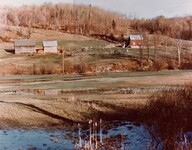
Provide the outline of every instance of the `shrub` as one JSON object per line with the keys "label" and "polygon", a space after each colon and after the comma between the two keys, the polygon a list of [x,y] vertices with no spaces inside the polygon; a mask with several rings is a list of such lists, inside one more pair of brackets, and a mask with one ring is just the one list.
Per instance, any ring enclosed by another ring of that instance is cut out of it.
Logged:
{"label": "shrub", "polygon": [[41,65],[39,69],[40,73],[40,74],[44,75],[46,71],[46,69],[44,65],[42,65],[42,67]]}
{"label": "shrub", "polygon": [[153,65],[153,69],[159,71],[165,69],[167,69],[167,64],[164,60],[158,59],[159,60],[154,60]]}
{"label": "shrub", "polygon": [[40,65],[39,67],[35,67],[34,70],[34,74],[38,74],[42,75],[47,74],[52,74],[54,71],[52,67],[46,64],[47,65]]}
{"label": "shrub", "polygon": [[74,70],[73,64],[72,61],[68,60],[65,60],[64,63],[64,72],[68,73],[72,73]]}
{"label": "shrub", "polygon": [[180,69],[192,69],[192,61],[182,61],[180,67]]}
{"label": "shrub", "polygon": [[168,68],[169,70],[173,70],[177,68],[177,65],[175,61],[171,60],[170,60],[166,63],[168,64]]}
{"label": "shrub", "polygon": [[74,65],[74,68],[75,72],[79,73],[82,74],[80,73],[85,73],[88,67],[89,66],[85,63],[82,63]]}

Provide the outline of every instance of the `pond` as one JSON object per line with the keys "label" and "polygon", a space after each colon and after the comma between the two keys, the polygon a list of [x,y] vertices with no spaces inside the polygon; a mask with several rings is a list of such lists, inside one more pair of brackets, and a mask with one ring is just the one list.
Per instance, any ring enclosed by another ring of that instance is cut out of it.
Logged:
{"label": "pond", "polygon": [[[139,150],[150,149],[154,148],[159,150],[163,149],[163,144],[160,137],[154,137],[150,129],[144,124],[134,122],[124,121],[112,121],[114,122],[96,123],[91,122],[89,125],[74,125],[71,130],[67,129],[66,130],[60,129],[49,130],[43,129],[32,129],[30,130],[16,129],[0,130],[0,150],[57,150],[61,150],[65,149],[66,150],[86,148],[103,149],[109,149],[113,148],[118,149],[124,149]],[[192,146],[192,132],[188,132],[184,134],[184,138],[182,137],[177,139],[176,144],[184,146]]]}
{"label": "pond", "polygon": [[[6,130],[0,130],[0,149],[21,149],[19,150],[28,149],[58,150],[63,149],[76,149],[80,148],[80,145],[85,146],[87,141],[89,143],[90,135],[90,129],[86,126],[81,126],[81,127],[77,125],[77,128],[72,131],[68,130],[47,130],[43,129],[25,130],[18,129]],[[95,138],[97,137],[98,147],[101,139],[102,143],[106,144],[105,141],[109,144],[114,147],[122,147],[134,149],[145,149],[150,143],[150,136],[144,126],[138,123],[133,123],[125,121],[123,122],[115,121],[117,122],[103,124],[103,127],[97,127],[92,126],[91,131],[91,136]],[[92,145],[95,147],[96,142],[92,139]]]}

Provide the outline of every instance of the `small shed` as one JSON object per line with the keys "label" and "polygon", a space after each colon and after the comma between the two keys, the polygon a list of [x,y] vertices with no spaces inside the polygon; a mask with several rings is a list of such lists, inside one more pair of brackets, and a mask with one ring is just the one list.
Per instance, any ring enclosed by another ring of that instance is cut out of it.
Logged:
{"label": "small shed", "polygon": [[57,41],[43,41],[44,54],[45,53],[57,53],[58,52],[57,49],[57,45],[58,47]]}
{"label": "small shed", "polygon": [[22,40],[17,40],[14,42],[15,54],[28,53],[36,53],[36,42],[34,40],[30,39],[20,39]]}
{"label": "small shed", "polygon": [[141,35],[130,35],[128,39],[128,47],[133,48],[141,48],[141,47],[143,44],[143,36]]}

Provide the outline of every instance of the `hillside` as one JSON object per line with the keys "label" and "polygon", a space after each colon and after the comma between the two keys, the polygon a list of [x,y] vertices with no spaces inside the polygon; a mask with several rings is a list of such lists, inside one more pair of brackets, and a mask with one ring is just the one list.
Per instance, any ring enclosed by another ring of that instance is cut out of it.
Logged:
{"label": "hillside", "polygon": [[[94,6],[77,5],[63,4],[65,3],[55,4],[48,3],[38,6],[27,6],[12,8],[5,8],[1,10],[1,27],[0,32],[1,50],[0,54],[2,71],[1,69],[0,74],[61,74],[63,71],[63,62],[61,54],[31,55],[14,55],[7,52],[13,48],[13,41],[17,39],[28,38],[34,39],[37,44],[37,49],[42,49],[42,40],[58,40],[58,50],[64,49],[66,53],[71,54],[65,56],[64,67],[64,73],[70,73],[93,74],[107,72],[141,71],[180,69],[191,69],[192,67],[191,63],[192,55],[191,50],[192,46],[191,37],[191,17],[175,18],[166,18],[161,16],[151,19],[130,19],[120,14],[114,12],[110,12]],[[144,38],[143,43],[143,47],[139,49],[135,49],[116,47],[116,45],[121,44],[127,39],[129,34],[137,34],[142,34]]]}
{"label": "hillside", "polygon": [[190,16],[167,18],[163,16],[158,16],[154,18],[150,19],[139,19],[135,18],[131,19],[121,14],[114,12],[109,11],[93,6],[60,3],[56,4],[48,3],[38,6],[25,6],[13,8],[3,8],[1,11],[1,22],[9,26],[13,26],[28,27],[30,35],[30,28],[36,28],[54,30],[58,30],[62,32],[75,34],[79,34],[89,36],[93,36],[97,35],[97,37],[113,35],[116,37],[123,37],[123,35],[138,33],[141,34],[145,33],[152,34],[156,34],[181,39],[188,40],[192,40],[192,17]]}
{"label": "hillside", "polygon": [[192,16],[181,17],[167,18],[163,16],[158,16],[158,17],[150,19],[137,19],[129,20],[130,22],[130,27],[131,27],[135,30],[142,32],[140,33],[147,32],[150,34],[155,34],[167,36],[174,38],[189,40],[192,40]]}
{"label": "hillside", "polygon": [[6,13],[4,13],[4,23],[8,25],[20,26],[24,27],[37,28],[46,29],[59,30],[63,32],[73,33],[80,34],[88,35],[97,33],[98,34],[110,34],[113,30],[117,33],[121,32],[121,33],[126,31],[127,22],[124,16],[115,12],[111,12],[92,6],[66,4],[62,3],[56,4],[47,3],[40,6],[25,6],[17,8],[10,8],[6,9]]}
{"label": "hillside", "polygon": [[[0,59],[1,65],[0,63],[1,68],[0,73],[1,75],[12,74],[50,74],[54,73],[61,74],[62,72],[62,54],[33,54],[25,55],[23,54],[17,55],[10,53],[14,48],[14,40],[20,39],[24,37],[17,33],[21,29],[18,27],[12,27],[7,28],[5,27],[0,29],[1,34],[0,53]],[[80,35],[76,35],[72,34],[64,33],[58,31],[39,29],[34,29],[31,35],[31,39],[35,40],[37,45],[36,46],[37,50],[42,48],[42,41],[47,40],[58,40],[58,50],[65,50],[66,54],[65,59],[65,73],[73,73],[75,65],[81,62],[85,59],[89,61],[98,60],[82,51],[84,48],[98,49],[101,47],[105,47],[108,43],[104,41]],[[22,32],[25,32],[26,28],[22,28]]]}
{"label": "hillside", "polygon": [[[158,45],[155,50],[154,45],[155,35],[148,35],[149,42],[149,47],[145,47],[142,51],[139,49],[124,49],[120,47],[113,47],[113,44],[108,43],[108,42],[81,35],[72,34],[64,33],[59,31],[40,29],[33,29],[31,33],[30,38],[35,40],[37,44],[36,48],[41,49],[43,40],[58,40],[58,49],[63,49],[66,53],[64,60],[64,72],[67,74],[88,74],[93,75],[102,73],[115,72],[140,71],[146,70],[147,71],[156,70],[185,69],[191,69],[191,63],[192,55],[190,49],[192,46],[192,42],[182,40],[181,50],[182,48],[181,57],[181,66],[178,65],[177,43],[178,39],[168,38],[164,36],[158,37]],[[8,52],[14,49],[13,41],[17,39],[24,38],[27,32],[28,28],[22,28],[22,33],[24,34],[19,34],[21,27],[13,27],[15,26],[7,27],[5,26],[1,28],[1,32],[0,55],[1,66],[0,75],[15,74],[63,74],[63,62],[61,54],[30,54],[26,55],[22,54],[16,55]]]}

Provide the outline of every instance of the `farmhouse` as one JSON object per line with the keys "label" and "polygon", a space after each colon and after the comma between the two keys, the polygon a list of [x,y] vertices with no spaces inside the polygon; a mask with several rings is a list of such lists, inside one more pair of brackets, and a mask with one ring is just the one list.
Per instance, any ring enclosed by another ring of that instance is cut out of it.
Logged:
{"label": "farmhouse", "polygon": [[20,39],[22,40],[17,40],[14,42],[15,54],[28,53],[36,53],[36,42],[34,40],[30,39]]}
{"label": "farmhouse", "polygon": [[57,41],[43,41],[44,54],[45,53],[57,53],[57,48],[58,44],[57,46]]}
{"label": "farmhouse", "polygon": [[130,35],[128,39],[128,47],[133,48],[141,48],[141,47],[143,44],[143,36],[141,35]]}

